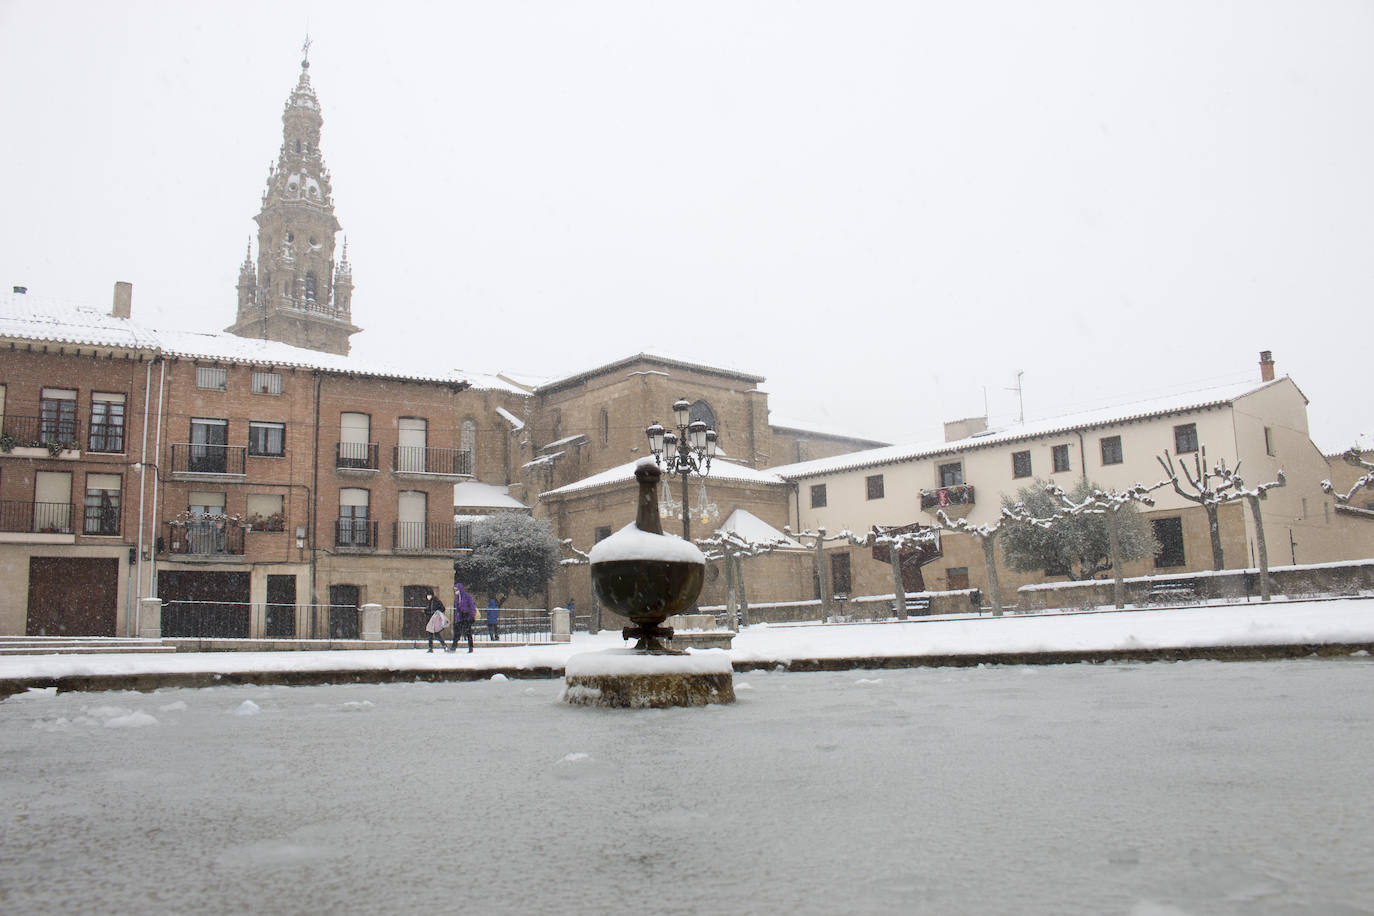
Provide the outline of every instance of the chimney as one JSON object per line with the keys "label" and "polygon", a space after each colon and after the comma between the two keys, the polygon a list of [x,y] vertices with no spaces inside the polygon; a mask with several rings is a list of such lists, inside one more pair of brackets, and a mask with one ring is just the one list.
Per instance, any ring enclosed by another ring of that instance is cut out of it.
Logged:
{"label": "chimney", "polygon": [[23,286],[15,285],[12,289],[14,294],[22,295],[27,293],[27,287]]}
{"label": "chimney", "polygon": [[113,304],[111,313],[112,317],[128,319],[131,317],[132,283],[124,281],[117,281],[114,286]]}
{"label": "chimney", "polygon": [[1260,364],[1261,380],[1267,382],[1275,379],[1274,364],[1271,351],[1265,350],[1260,353]]}
{"label": "chimney", "polygon": [[951,442],[970,437],[987,430],[987,417],[973,417],[952,421],[944,422],[945,442]]}

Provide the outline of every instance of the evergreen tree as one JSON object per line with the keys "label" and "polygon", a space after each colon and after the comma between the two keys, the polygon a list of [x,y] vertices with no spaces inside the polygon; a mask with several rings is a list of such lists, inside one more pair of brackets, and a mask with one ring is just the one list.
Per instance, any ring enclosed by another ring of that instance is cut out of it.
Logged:
{"label": "evergreen tree", "polygon": [[[1074,580],[1091,579],[1112,569],[1111,523],[1115,521],[1122,561],[1140,560],[1154,555],[1157,545],[1149,522],[1134,505],[1123,505],[1113,511],[1087,511],[1067,515],[1064,501],[1040,479],[1011,496],[1003,496],[1003,509],[1048,522],[1044,524],[1024,523],[1004,526],[1001,543],[1007,563],[1019,572],[1042,571],[1050,575],[1065,575]],[[1102,492],[1090,482],[1080,482],[1067,497],[1076,505],[1088,502]]]}
{"label": "evergreen tree", "polygon": [[471,553],[456,560],[454,566],[456,580],[465,584],[469,591],[486,593],[496,598],[498,605],[503,605],[511,593],[532,595],[544,592],[559,567],[560,546],[546,522],[521,513],[511,512],[493,515],[473,526]]}

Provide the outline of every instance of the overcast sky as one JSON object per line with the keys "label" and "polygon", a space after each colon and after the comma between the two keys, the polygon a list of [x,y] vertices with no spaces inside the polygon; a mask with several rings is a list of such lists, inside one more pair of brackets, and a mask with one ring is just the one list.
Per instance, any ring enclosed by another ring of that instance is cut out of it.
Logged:
{"label": "overcast sky", "polygon": [[218,331],[234,320],[236,275],[281,137],[280,111],[298,77],[301,41],[309,29],[311,76],[324,112],[322,146],[354,269],[354,353],[367,359],[556,376],[648,349],[764,375],[775,418],[902,442],[940,437],[940,421],[989,412],[994,425],[1015,421],[1019,369],[1028,419],[1253,376],[1261,348],[1309,395],[1312,436],[1325,451],[1374,442],[1366,342],[1374,272],[1374,10],[1370,2],[809,2],[270,2],[196,3],[0,0],[0,124],[4,128],[0,284],[104,307],[116,279],[134,282],[134,318],[156,326]]}

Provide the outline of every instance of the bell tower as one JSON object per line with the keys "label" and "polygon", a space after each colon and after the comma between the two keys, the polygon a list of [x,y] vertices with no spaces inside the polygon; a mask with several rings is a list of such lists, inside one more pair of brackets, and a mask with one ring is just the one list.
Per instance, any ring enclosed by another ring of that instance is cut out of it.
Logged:
{"label": "bell tower", "polygon": [[346,254],[336,268],[334,257],[335,237],[341,228],[334,214],[330,174],[323,161],[319,144],[322,121],[319,103],[309,80],[308,37],[304,44],[299,81],[283,108],[283,141],[277,162],[270,169],[260,211],[255,218],[258,225],[258,259],[254,270],[250,253],[239,271],[237,320],[226,330],[238,336],[273,340],[305,348],[347,356],[351,337],[361,329],[351,323],[352,277]]}

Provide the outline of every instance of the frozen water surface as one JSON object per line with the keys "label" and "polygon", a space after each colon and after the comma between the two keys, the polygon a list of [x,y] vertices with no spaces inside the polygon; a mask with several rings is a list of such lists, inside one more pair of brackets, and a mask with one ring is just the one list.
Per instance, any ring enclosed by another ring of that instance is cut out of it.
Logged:
{"label": "frozen water surface", "polygon": [[417,911],[542,914],[644,913],[1219,914],[1374,913],[1371,693],[1374,663],[1363,657],[1337,660],[736,675],[736,705],[667,711],[572,708],[557,702],[562,682],[499,680],[470,684],[168,690],[153,694],[33,692],[0,702],[0,911],[7,913],[405,913]]}

